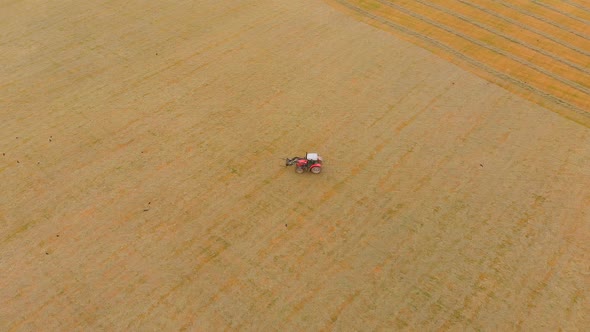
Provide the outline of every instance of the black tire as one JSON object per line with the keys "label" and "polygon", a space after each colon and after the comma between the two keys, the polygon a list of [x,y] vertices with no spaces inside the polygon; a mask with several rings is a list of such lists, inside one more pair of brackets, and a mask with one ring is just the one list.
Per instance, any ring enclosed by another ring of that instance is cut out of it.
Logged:
{"label": "black tire", "polygon": [[321,171],[321,167],[317,166],[313,167],[310,170],[311,172],[315,174],[319,174]]}
{"label": "black tire", "polygon": [[295,172],[300,174],[304,172],[304,169],[301,167],[296,167],[295,170]]}

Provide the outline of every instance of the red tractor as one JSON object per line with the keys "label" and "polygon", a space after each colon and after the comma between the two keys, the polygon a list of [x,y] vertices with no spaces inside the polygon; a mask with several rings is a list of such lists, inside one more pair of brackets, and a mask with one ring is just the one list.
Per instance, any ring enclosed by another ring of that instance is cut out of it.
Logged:
{"label": "red tractor", "polygon": [[321,171],[323,161],[319,154],[315,153],[307,153],[305,158],[298,157],[290,158],[286,158],[286,162],[285,166],[289,166],[294,165],[296,166],[295,171],[298,173],[302,173],[306,171],[310,171],[310,172],[318,175]]}

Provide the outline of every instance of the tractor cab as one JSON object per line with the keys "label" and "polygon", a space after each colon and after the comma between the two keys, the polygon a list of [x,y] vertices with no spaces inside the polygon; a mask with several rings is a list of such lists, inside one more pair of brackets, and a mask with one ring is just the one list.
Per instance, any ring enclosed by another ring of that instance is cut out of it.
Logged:
{"label": "tractor cab", "polygon": [[306,155],[306,159],[312,164],[321,163],[322,159],[319,155],[318,153],[307,153]]}

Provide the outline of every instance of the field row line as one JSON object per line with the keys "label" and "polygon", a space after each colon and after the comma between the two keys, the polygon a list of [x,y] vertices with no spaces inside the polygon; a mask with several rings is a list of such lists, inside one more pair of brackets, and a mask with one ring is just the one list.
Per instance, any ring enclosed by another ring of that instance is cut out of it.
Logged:
{"label": "field row line", "polygon": [[569,4],[569,5],[577,8],[582,10],[583,11],[590,13],[590,9],[576,2],[574,2],[570,0],[560,0],[562,1]]}
{"label": "field row line", "polygon": [[518,12],[519,13],[526,16],[532,17],[542,22],[546,23],[555,27],[562,30],[566,31],[583,39],[590,41],[590,37],[589,37],[578,32],[570,29],[567,27],[552,21],[546,18],[522,9],[512,4],[501,1],[495,0],[503,6]]}
{"label": "field row line", "polygon": [[571,44],[565,42],[552,36],[547,34],[542,31],[535,28],[523,24],[515,20],[483,7],[465,0],[456,0],[459,2],[467,6],[469,6],[479,10],[487,14],[495,17],[508,23],[516,26],[524,30],[526,30],[550,40],[555,43],[561,45],[578,53],[585,56],[590,57],[590,52],[587,52]]}
{"label": "field row line", "polygon": [[469,24],[471,24],[511,42],[517,44],[541,54],[574,69],[575,69],[583,73],[590,74],[589,70],[583,67],[569,61],[570,60],[563,59],[554,54],[520,40],[507,35],[489,26],[475,21],[463,15],[450,11],[443,7],[430,3],[426,2],[422,0],[414,0],[417,2],[429,7],[445,13],[452,16],[457,18]]}
{"label": "field row line", "polygon": [[555,12],[572,19],[582,23],[586,25],[590,25],[590,21],[587,20],[563,11],[559,9],[549,5],[541,2],[537,0],[533,0],[532,2],[537,5],[545,8],[551,11]]}
{"label": "field row line", "polygon": [[484,49],[487,49],[493,52],[501,55],[530,68],[553,79],[590,96],[590,89],[578,83],[557,75],[537,65],[503,50],[485,43],[453,29],[445,25],[439,23],[399,5],[383,0],[376,0],[383,4],[431,25],[470,42]]}
{"label": "field row line", "polygon": [[454,56],[459,59],[496,77],[511,83],[525,90],[530,92],[539,97],[543,98],[574,112],[586,118],[590,119],[590,114],[583,109],[551,94],[530,85],[516,78],[489,66],[433,38],[427,36],[421,33],[398,24],[380,16],[375,15],[352,4],[345,0],[335,0],[339,3],[350,10],[358,13],[365,17],[372,19],[405,34],[426,42]]}

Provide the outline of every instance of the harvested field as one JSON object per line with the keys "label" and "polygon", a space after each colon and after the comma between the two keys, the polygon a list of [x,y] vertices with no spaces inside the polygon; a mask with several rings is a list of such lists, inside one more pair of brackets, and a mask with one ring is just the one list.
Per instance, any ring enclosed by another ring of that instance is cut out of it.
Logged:
{"label": "harvested field", "polygon": [[[0,4],[0,185],[0,330],[262,330],[585,330],[589,328],[590,240],[590,131],[588,127],[588,34],[589,4],[571,1],[496,1],[473,4],[463,1],[274,1],[266,0],[169,2],[105,1],[100,4],[59,0],[50,2],[14,1]],[[299,155],[316,150],[326,159],[321,175],[297,174],[280,159]]]}
{"label": "harvested field", "polygon": [[372,24],[419,45],[452,62],[527,99],[531,100],[583,124],[590,125],[590,51],[590,6],[573,1],[484,1],[475,2],[460,0],[406,0],[398,1],[376,0],[332,0],[335,5]]}

